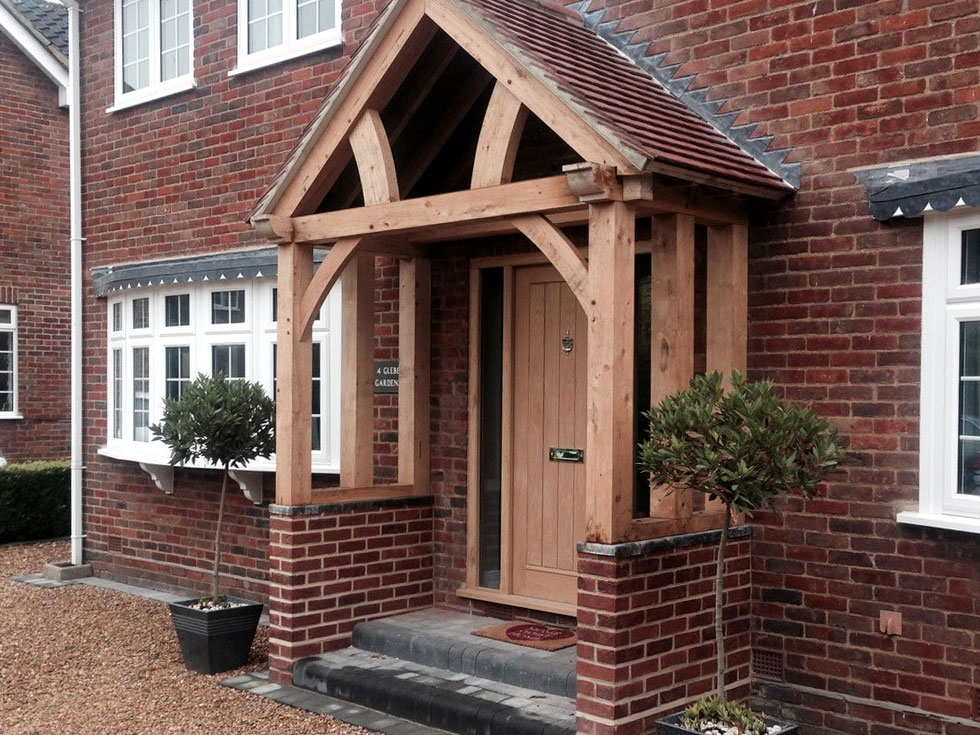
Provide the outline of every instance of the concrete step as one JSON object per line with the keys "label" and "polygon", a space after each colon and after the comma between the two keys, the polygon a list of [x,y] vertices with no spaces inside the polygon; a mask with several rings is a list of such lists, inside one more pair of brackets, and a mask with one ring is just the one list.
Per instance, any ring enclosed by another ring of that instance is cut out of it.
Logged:
{"label": "concrete step", "polygon": [[460,735],[575,735],[575,703],[573,699],[409,661],[351,647],[343,650],[302,660],[294,666],[293,681],[296,686],[421,724]]}
{"label": "concrete step", "polygon": [[428,666],[474,676],[555,695],[574,698],[576,694],[575,646],[553,652],[544,651],[471,635],[473,631],[504,622],[496,619],[432,609],[363,623],[354,626],[353,643],[355,647]]}

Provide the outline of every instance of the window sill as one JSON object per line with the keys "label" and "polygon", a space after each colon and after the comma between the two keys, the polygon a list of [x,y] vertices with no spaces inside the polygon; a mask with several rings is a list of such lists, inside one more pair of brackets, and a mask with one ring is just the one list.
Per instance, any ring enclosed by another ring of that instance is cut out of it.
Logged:
{"label": "window sill", "polygon": [[314,44],[296,47],[278,53],[258,56],[251,59],[239,53],[237,66],[228,72],[228,77],[236,77],[308,55],[332,48],[342,46],[343,42],[339,34],[333,35]]}
{"label": "window sill", "polygon": [[191,76],[189,76],[167,82],[167,83],[128,93],[117,97],[114,105],[106,109],[106,113],[110,114],[185,92],[196,88],[196,80]]}
{"label": "window sill", "polygon": [[913,512],[898,512],[896,519],[898,523],[968,533],[980,534],[980,519],[966,516],[959,516]]}
{"label": "window sill", "polygon": [[0,421],[7,420],[23,420],[24,416],[18,413],[14,414],[7,413],[9,414],[0,414]]}
{"label": "window sill", "polygon": [[[123,442],[116,441],[100,448],[97,453],[102,456],[118,460],[157,465],[169,465],[170,453],[166,447],[160,444],[137,442]],[[255,460],[238,469],[251,472],[276,472],[275,455],[267,459],[261,459]],[[339,466],[313,461],[312,470],[314,474],[339,474]],[[189,462],[183,467],[194,469],[221,469],[216,466],[206,462]]]}

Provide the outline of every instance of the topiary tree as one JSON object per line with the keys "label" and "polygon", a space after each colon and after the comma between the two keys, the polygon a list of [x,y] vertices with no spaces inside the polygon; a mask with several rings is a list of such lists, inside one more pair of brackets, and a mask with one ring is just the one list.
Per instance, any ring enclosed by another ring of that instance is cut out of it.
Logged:
{"label": "topiary tree", "polygon": [[715,627],[717,666],[716,690],[718,701],[724,702],[725,656],[722,619],[725,552],[733,514],[743,513],[750,517],[755,510],[771,508],[777,499],[795,491],[805,497],[812,497],[819,482],[838,470],[848,457],[839,446],[838,432],[811,409],[787,404],[778,396],[771,381],[749,383],[736,370],[729,379],[731,388],[726,394],[721,373],[715,372],[693,378],[688,390],[668,396],[648,413],[649,437],[640,445],[639,464],[655,483],[672,487],[691,487],[723,502],[726,510],[720,538],[715,585]]}
{"label": "topiary tree", "polygon": [[230,468],[243,466],[254,458],[271,456],[275,449],[275,404],[260,384],[239,380],[228,380],[220,373],[212,378],[201,374],[188,385],[179,399],[165,399],[162,422],[151,427],[154,436],[164,442],[171,451],[170,465],[183,465],[189,461],[202,459],[223,469],[218,518],[214,542],[214,560],[211,599],[211,605],[220,605],[219,584],[220,549],[225,500]]}

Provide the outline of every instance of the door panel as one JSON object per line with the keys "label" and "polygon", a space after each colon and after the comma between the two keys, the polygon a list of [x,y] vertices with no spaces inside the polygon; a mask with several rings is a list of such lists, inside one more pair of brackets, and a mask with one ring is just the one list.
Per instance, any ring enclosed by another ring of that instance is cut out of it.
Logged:
{"label": "door panel", "polygon": [[[587,325],[585,315],[569,288],[551,266],[516,269],[514,285],[513,439],[512,448],[512,574],[514,594],[546,600],[574,603],[576,594],[576,542],[584,538],[585,462],[558,462],[549,460],[550,448],[585,448]],[[564,337],[569,350],[562,349]]]}

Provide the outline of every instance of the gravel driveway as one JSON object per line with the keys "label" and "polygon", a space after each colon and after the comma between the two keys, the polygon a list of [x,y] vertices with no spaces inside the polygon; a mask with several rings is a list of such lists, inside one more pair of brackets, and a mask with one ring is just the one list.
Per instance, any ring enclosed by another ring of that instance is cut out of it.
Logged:
{"label": "gravel driveway", "polygon": [[[195,733],[222,735],[274,733],[336,735],[354,735],[365,732],[327,717],[300,711],[221,686],[218,681],[232,673],[209,677],[189,672],[183,667],[166,606],[120,593],[79,585],[47,590],[11,580],[12,575],[39,573],[44,562],[69,558],[67,542],[0,547],[0,732],[4,735],[81,735]],[[261,628],[252,651],[251,668],[264,668],[268,635]]]}

